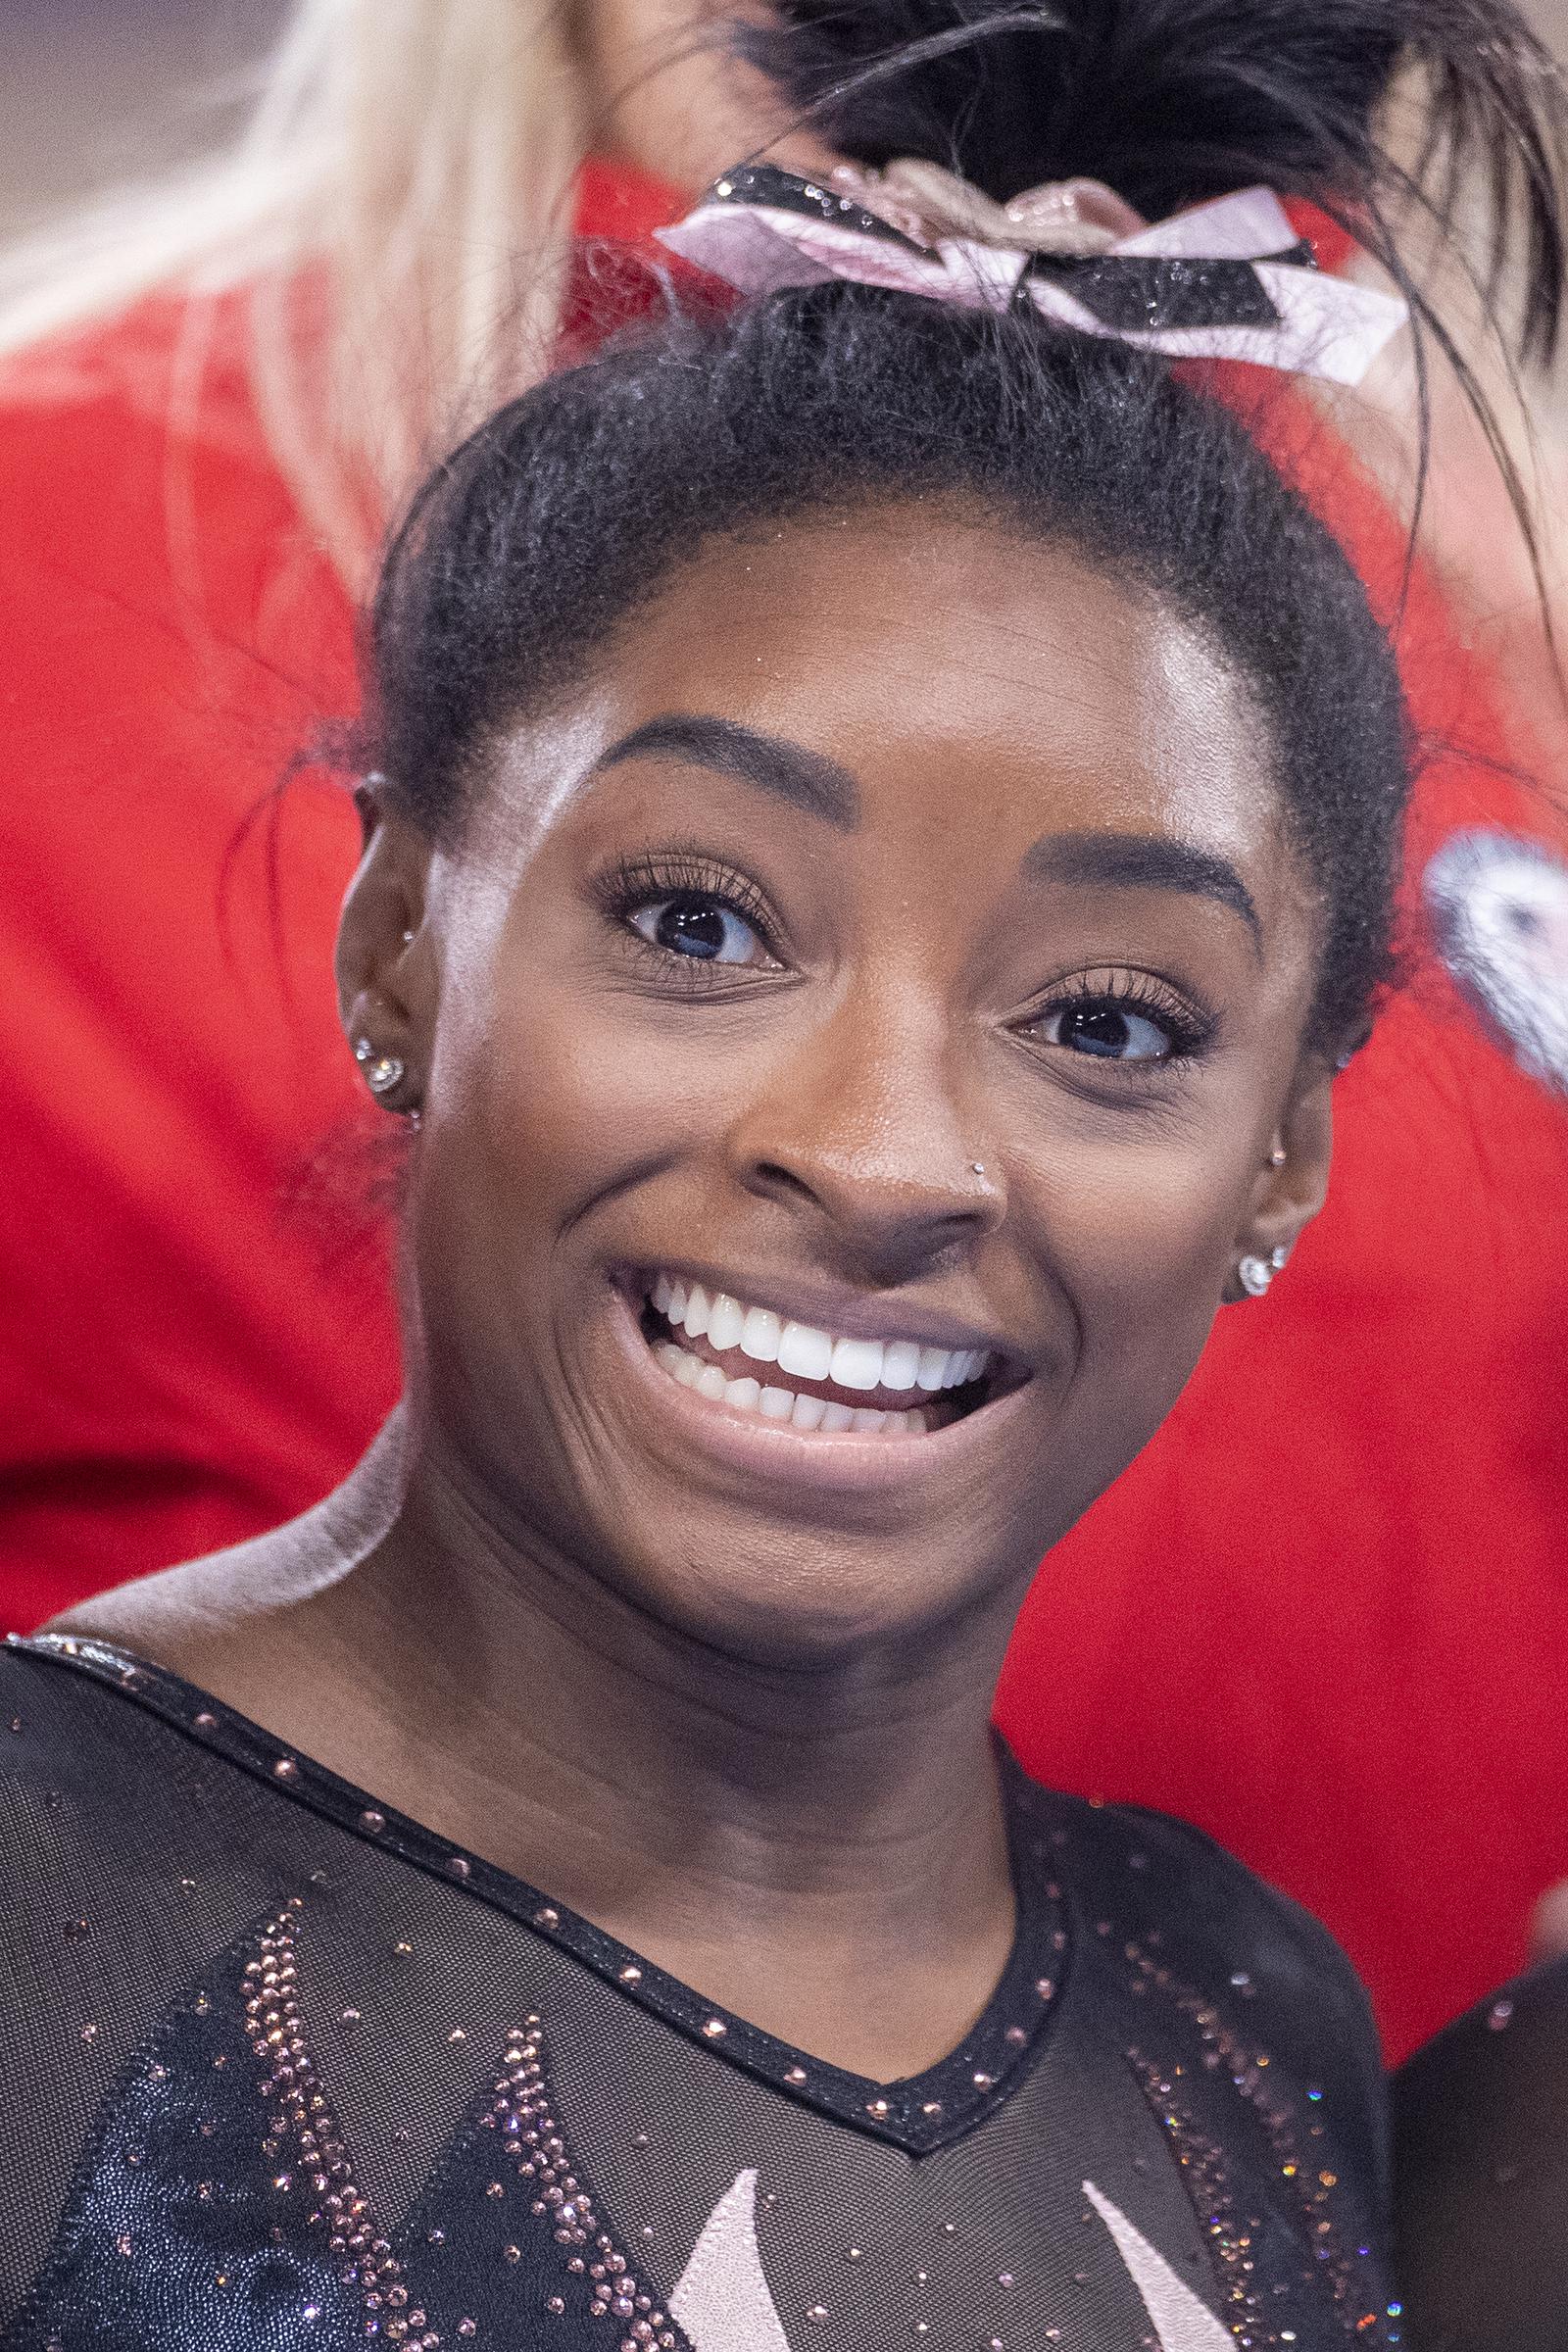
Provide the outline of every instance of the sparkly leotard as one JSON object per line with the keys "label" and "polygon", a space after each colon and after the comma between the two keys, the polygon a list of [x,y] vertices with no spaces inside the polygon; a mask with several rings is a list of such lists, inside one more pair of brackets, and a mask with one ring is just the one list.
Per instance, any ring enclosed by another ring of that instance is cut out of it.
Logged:
{"label": "sparkly leotard", "polygon": [[962,2047],[919,2077],[885,2085],[822,2064],[712,2006],[543,1895],[385,1809],[176,1679],[92,1642],[17,1644],[0,1658],[0,1822],[9,1888],[0,1938],[0,2342],[20,2352],[339,2352],[370,2342],[495,2352],[852,2352],[907,2344],[927,2352],[1198,2352],[1396,2342],[1380,2244],[1385,2185],[1381,2068],[1360,1986],[1324,1932],[1197,1834],[1161,1817],[1052,1796],[1005,1764],[1019,1916],[1011,1961]]}

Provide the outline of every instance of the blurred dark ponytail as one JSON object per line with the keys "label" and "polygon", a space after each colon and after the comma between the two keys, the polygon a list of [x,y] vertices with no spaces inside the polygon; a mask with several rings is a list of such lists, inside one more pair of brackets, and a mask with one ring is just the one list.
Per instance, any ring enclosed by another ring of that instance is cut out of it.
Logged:
{"label": "blurred dark ponytail", "polygon": [[[1443,228],[1457,232],[1459,205],[1478,187],[1492,200],[1485,267],[1494,284],[1516,272],[1518,356],[1549,358],[1557,341],[1563,305],[1565,100],[1557,66],[1509,0],[1055,0],[1035,9],[996,0],[773,0],[772,22],[737,36],[803,117],[851,158],[877,166],[901,154],[945,164],[1000,201],[1043,181],[1085,175],[1104,180],[1151,220],[1255,182],[1314,203],[1401,277],[1391,222],[1412,201]],[[1384,143],[1384,106],[1402,69],[1415,71],[1426,96],[1424,148],[1412,169]]]}

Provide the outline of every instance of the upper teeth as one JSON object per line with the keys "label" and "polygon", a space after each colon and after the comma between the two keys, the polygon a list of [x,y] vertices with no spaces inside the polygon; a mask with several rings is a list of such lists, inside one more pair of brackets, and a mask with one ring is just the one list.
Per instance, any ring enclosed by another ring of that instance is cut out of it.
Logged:
{"label": "upper teeth", "polygon": [[701,1286],[660,1274],[652,1289],[655,1309],[692,1338],[705,1337],[715,1353],[737,1349],[760,1363],[777,1363],[781,1372],[802,1380],[828,1382],[852,1392],[933,1393],[960,1386],[978,1378],[992,1359],[986,1349],[928,1348],[907,1340],[881,1341],[840,1337],[757,1306],[748,1306],[725,1293],[710,1295]]}

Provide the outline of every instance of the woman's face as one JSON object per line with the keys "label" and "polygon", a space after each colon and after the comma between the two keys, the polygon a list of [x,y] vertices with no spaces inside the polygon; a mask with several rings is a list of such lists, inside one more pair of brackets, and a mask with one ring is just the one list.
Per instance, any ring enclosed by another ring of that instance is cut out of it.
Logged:
{"label": "woman's face", "polygon": [[501,742],[462,851],[431,855],[398,819],[382,824],[350,906],[342,954],[351,1021],[419,1075],[425,1107],[409,1213],[425,1412],[442,1457],[518,1542],[565,1553],[667,1620],[747,1656],[820,1659],[1016,1596],[1020,1579],[1145,1445],[1185,1384],[1241,1253],[1291,1241],[1320,1199],[1327,1163],[1327,1074],[1300,1056],[1318,933],[1311,890],[1284,829],[1263,733],[1244,695],[1193,632],[1061,550],[1009,538],[982,521],[897,511],[777,528],[750,546],[714,546],[637,618],[564,713]]}

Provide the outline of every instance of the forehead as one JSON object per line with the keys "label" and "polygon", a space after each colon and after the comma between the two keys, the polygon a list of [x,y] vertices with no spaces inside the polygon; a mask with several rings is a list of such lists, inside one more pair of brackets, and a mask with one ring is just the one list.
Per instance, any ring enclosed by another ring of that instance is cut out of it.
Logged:
{"label": "forehead", "polygon": [[607,746],[667,712],[711,713],[829,755],[857,778],[862,828],[950,823],[960,805],[969,841],[982,834],[1011,855],[1049,829],[1086,826],[1169,834],[1253,868],[1276,858],[1284,831],[1266,730],[1250,694],[1200,633],[1134,583],[1110,577],[1065,545],[1033,541],[985,518],[919,507],[786,523],[706,548],[636,613],[555,721],[528,734],[504,763],[530,800],[548,774],[558,811],[564,768],[583,776]]}

